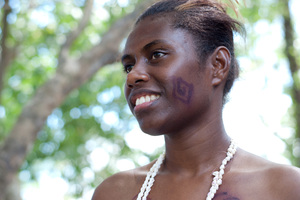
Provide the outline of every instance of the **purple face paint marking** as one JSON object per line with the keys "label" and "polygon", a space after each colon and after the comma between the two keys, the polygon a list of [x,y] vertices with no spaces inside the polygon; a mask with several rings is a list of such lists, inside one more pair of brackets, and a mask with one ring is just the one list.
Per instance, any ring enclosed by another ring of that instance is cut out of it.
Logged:
{"label": "purple face paint marking", "polygon": [[174,98],[175,98],[181,101],[186,104],[189,104],[191,99],[191,97],[193,93],[193,85],[188,83],[189,82],[184,81],[181,77],[173,77],[173,94]]}
{"label": "purple face paint marking", "polygon": [[219,200],[239,200],[239,198],[229,195],[227,192],[221,192],[223,193],[218,193],[216,194],[214,199]]}

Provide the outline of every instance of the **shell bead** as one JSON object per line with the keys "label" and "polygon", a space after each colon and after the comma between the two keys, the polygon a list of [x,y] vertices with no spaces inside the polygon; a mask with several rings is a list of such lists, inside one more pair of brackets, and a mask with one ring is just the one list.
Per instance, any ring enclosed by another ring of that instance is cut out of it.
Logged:
{"label": "shell bead", "polygon": [[[236,152],[237,146],[232,139],[230,146],[227,150],[226,156],[222,162],[222,163],[219,168],[220,169],[219,171],[215,171],[212,173],[213,177],[212,184],[211,182],[211,187],[207,195],[206,200],[212,200],[214,197],[222,182],[223,175],[225,174],[225,169],[226,165],[233,157]],[[160,156],[147,174],[146,178],[142,186],[138,195],[137,200],[147,200],[147,197],[150,192],[155,180],[155,177],[165,157],[165,153],[164,153],[160,155]]]}

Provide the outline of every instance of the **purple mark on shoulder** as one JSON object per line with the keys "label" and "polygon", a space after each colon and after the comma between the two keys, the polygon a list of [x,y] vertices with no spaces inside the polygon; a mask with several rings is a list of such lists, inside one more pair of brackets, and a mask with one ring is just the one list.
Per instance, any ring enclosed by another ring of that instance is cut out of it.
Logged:
{"label": "purple mark on shoulder", "polygon": [[187,82],[180,77],[173,77],[173,94],[174,98],[175,98],[181,101],[186,104],[189,104],[193,93],[193,88],[194,88],[193,84],[191,84]]}
{"label": "purple mark on shoulder", "polygon": [[214,198],[214,199],[219,200],[241,200],[238,198],[230,195],[226,192],[219,192],[221,193],[217,193]]}

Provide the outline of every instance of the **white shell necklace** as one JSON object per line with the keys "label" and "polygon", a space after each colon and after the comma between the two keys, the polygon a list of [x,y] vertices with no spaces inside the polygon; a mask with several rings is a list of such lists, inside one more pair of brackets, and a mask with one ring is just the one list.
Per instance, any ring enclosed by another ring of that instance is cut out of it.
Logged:
{"label": "white shell necklace", "polygon": [[[236,151],[237,147],[237,146],[233,140],[231,140],[231,143],[227,151],[227,155],[225,159],[222,162],[221,166],[219,167],[219,171],[212,172],[213,178],[214,176],[211,186],[210,190],[207,195],[206,200],[212,200],[214,197],[219,187],[222,183],[222,179],[224,174],[224,170],[226,165],[233,157]],[[164,153],[159,156],[159,157],[155,163],[147,174],[146,178],[142,186],[138,195],[137,200],[147,200],[147,197],[155,180],[156,179],[154,179],[165,157],[165,153]]]}

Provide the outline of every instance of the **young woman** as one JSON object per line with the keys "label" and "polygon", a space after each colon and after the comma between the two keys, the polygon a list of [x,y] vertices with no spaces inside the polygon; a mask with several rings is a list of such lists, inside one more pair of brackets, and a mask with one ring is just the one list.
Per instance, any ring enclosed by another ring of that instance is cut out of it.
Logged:
{"label": "young woman", "polygon": [[268,161],[251,154],[237,147],[225,132],[222,117],[222,110],[226,97],[238,73],[239,68],[234,53],[233,33],[243,29],[241,24],[228,16],[222,4],[212,0],[169,0],[159,2],[151,7],[138,19],[134,28],[128,38],[122,59],[127,76],[125,88],[125,95],[129,106],[143,131],[151,135],[164,135],[165,141],[165,153],[156,160],[145,166],[111,176],[98,186],[92,200],[132,200],[136,199],[167,200],[203,200],[207,199],[226,200],[300,200],[300,170],[294,167],[280,165]]}

